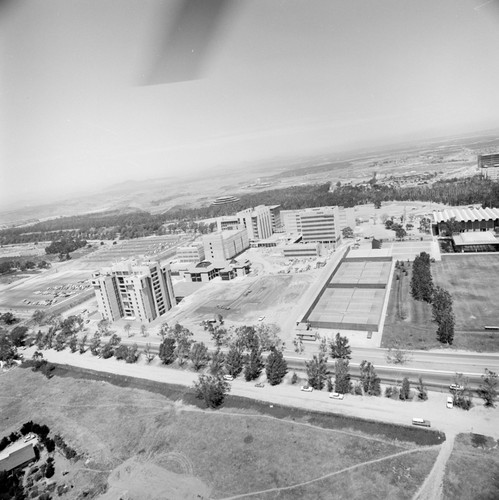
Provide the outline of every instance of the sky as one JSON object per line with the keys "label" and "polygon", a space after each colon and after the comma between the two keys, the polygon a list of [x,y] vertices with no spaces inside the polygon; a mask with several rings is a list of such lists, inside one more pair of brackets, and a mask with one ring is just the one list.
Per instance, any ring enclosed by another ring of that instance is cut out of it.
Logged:
{"label": "sky", "polygon": [[[1,70],[0,105],[0,205],[27,200],[37,201],[95,190],[127,180],[191,175],[223,164],[237,168],[251,161],[338,152],[371,145],[392,144],[406,139],[458,134],[499,127],[499,0],[209,0],[221,10],[212,16],[206,9],[186,28],[179,13],[180,0],[13,0],[0,3]],[[185,60],[191,62],[187,77],[174,79],[171,68]]]}

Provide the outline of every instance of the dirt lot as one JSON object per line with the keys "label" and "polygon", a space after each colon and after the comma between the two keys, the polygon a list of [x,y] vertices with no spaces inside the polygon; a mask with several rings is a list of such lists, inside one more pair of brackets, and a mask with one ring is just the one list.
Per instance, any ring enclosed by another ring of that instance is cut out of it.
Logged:
{"label": "dirt lot", "polygon": [[[499,293],[499,286],[496,278],[499,271],[499,254],[477,255],[442,256],[442,261],[433,263],[431,267],[434,283],[448,290],[454,299],[453,308],[456,320],[453,348],[483,352],[499,352],[499,334],[482,330],[484,325],[499,325],[499,309],[497,305],[497,297]],[[411,270],[408,268],[408,275],[393,281],[382,340],[382,347],[389,347],[395,342],[399,342],[402,347],[409,349],[427,349],[441,346],[436,339],[436,324],[432,322],[432,305],[414,300],[410,293]]]}
{"label": "dirt lot", "polygon": [[206,411],[170,400],[163,395],[132,387],[120,387],[98,380],[56,376],[48,381],[41,375],[19,368],[0,375],[2,384],[0,430],[2,435],[14,431],[27,419],[46,423],[54,433],[61,434],[66,442],[84,456],[81,460],[65,465],[69,470],[68,475],[56,477],[72,489],[60,498],[77,498],[85,490],[90,490],[89,499],[109,485],[109,490],[99,498],[160,499],[167,493],[173,498],[223,498],[249,494],[254,498],[270,498],[283,491],[287,498],[317,498],[329,491],[333,484],[340,480],[346,498],[363,498],[368,490],[373,498],[410,498],[430,471],[439,447],[422,448],[410,443],[367,435],[360,432],[329,429],[306,421],[298,412],[293,419],[277,419],[245,410]]}

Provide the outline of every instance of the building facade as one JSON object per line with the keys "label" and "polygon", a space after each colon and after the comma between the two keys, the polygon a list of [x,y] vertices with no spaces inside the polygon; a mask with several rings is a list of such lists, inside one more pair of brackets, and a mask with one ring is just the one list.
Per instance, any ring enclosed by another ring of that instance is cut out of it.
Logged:
{"label": "building facade", "polygon": [[145,262],[138,264],[134,261],[129,260],[114,265],[93,274],[92,281],[100,312],[103,318],[113,321],[122,318],[144,322],[150,322],[162,315],[175,305],[175,300],[169,265],[161,265],[157,262]]}
{"label": "building facade", "polygon": [[297,258],[312,257],[316,257],[320,256],[320,243],[305,243],[303,244],[299,243],[291,244],[283,247],[283,256],[287,258]]}
{"label": "building facade", "polygon": [[177,252],[177,258],[179,262],[184,263],[195,263],[203,261],[205,257],[203,242],[192,243],[192,244],[188,246],[178,247]]}
{"label": "building facade", "polygon": [[205,259],[212,261],[228,260],[249,248],[249,241],[247,229],[240,229],[238,230],[229,230],[219,231],[215,233],[208,234],[203,236],[203,243],[205,255]]}
{"label": "building facade", "polygon": [[300,215],[302,239],[303,243],[312,243],[316,242],[328,244],[335,246],[341,241],[341,233],[339,213],[338,207],[317,207],[303,210]]}
{"label": "building facade", "polygon": [[289,234],[301,234],[301,217],[300,217],[302,210],[281,210],[280,215],[281,223],[283,227],[285,232]]}
{"label": "building facade", "polygon": [[433,234],[437,235],[448,234],[447,222],[453,221],[455,227],[454,233],[460,232],[481,231],[492,231],[499,227],[499,208],[481,208],[469,207],[467,208],[445,209],[445,210],[433,213]]}
{"label": "building facade", "polygon": [[272,217],[270,208],[263,205],[258,206],[237,213],[241,224],[247,231],[249,240],[268,239],[272,234]]}
{"label": "building facade", "polygon": [[488,154],[478,155],[478,167],[481,174],[486,178],[493,180],[499,180],[499,152],[494,154]]}

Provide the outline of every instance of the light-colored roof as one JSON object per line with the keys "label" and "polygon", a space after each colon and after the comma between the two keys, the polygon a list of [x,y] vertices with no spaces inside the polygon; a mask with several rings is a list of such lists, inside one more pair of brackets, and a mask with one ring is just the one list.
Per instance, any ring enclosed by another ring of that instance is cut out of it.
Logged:
{"label": "light-colored roof", "polygon": [[23,440],[20,440],[8,447],[0,453],[0,471],[9,471],[35,458],[33,444],[37,444],[37,440],[32,440],[26,444]]}
{"label": "light-colored roof", "polygon": [[476,208],[462,207],[464,208],[447,209],[437,212],[433,212],[434,223],[446,222],[453,218],[459,222],[491,220],[499,219],[499,208]]}
{"label": "light-colored roof", "polygon": [[453,236],[453,240],[455,244],[459,246],[468,245],[480,245],[499,244],[499,240],[491,232],[487,231],[485,232],[464,232]]}

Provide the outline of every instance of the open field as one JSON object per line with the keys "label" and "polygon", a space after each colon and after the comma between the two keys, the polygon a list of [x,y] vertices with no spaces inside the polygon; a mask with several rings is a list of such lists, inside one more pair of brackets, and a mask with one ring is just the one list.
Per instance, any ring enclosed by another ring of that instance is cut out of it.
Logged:
{"label": "open field", "polygon": [[461,434],[456,437],[454,447],[446,466],[443,487],[443,500],[490,499],[499,499],[499,442],[492,438],[477,434]]}
{"label": "open field", "polygon": [[[108,477],[112,488],[101,498],[117,498],[127,488],[131,498],[165,498],[165,492],[176,494],[176,498],[204,497],[221,498],[275,488],[296,486],[301,498],[314,498],[329,491],[332,482],[326,477],[338,471],[336,479],[341,479],[343,469],[358,466],[352,472],[346,472],[344,488],[351,487],[351,498],[362,498],[354,492],[365,491],[376,484],[380,494],[371,498],[410,498],[431,468],[438,448],[425,449],[427,459],[421,460],[421,448],[413,444],[352,431],[343,432],[307,424],[298,411],[295,420],[277,419],[246,410],[203,411],[169,399],[163,395],[132,387],[117,387],[104,381],[56,376],[48,381],[42,376],[25,369],[16,369],[2,374],[1,418],[0,431],[3,435],[18,429],[23,422],[31,420],[48,424],[52,432],[62,435],[66,442],[85,457],[74,465],[61,481],[74,487],[66,498],[75,498],[92,484],[101,492]],[[403,470],[394,463],[402,457],[406,466]],[[138,467],[142,474],[132,474],[133,467]],[[411,467],[410,479],[402,473]],[[365,462],[368,475],[361,474]],[[314,488],[308,485],[298,486],[311,480]]]}
{"label": "open field", "polygon": [[[494,332],[482,330],[484,325],[499,325],[499,309],[496,304],[499,288],[496,277],[499,270],[499,254],[443,256],[442,261],[433,263],[431,267],[434,283],[448,290],[454,299],[453,308],[456,319],[456,330],[452,348],[484,352],[499,352],[499,335]],[[406,349],[428,349],[442,346],[436,338],[437,325],[432,321],[432,305],[414,300],[410,293],[411,271],[408,267],[408,275],[401,275],[399,280],[393,279],[381,347],[389,347],[395,343]]]}
{"label": "open field", "polygon": [[499,325],[499,309],[498,305],[499,287],[498,277],[499,273],[499,253],[495,254],[471,254],[443,256],[441,261],[432,265],[432,273],[435,283],[449,291],[452,296],[457,330],[483,330],[483,326]]}

